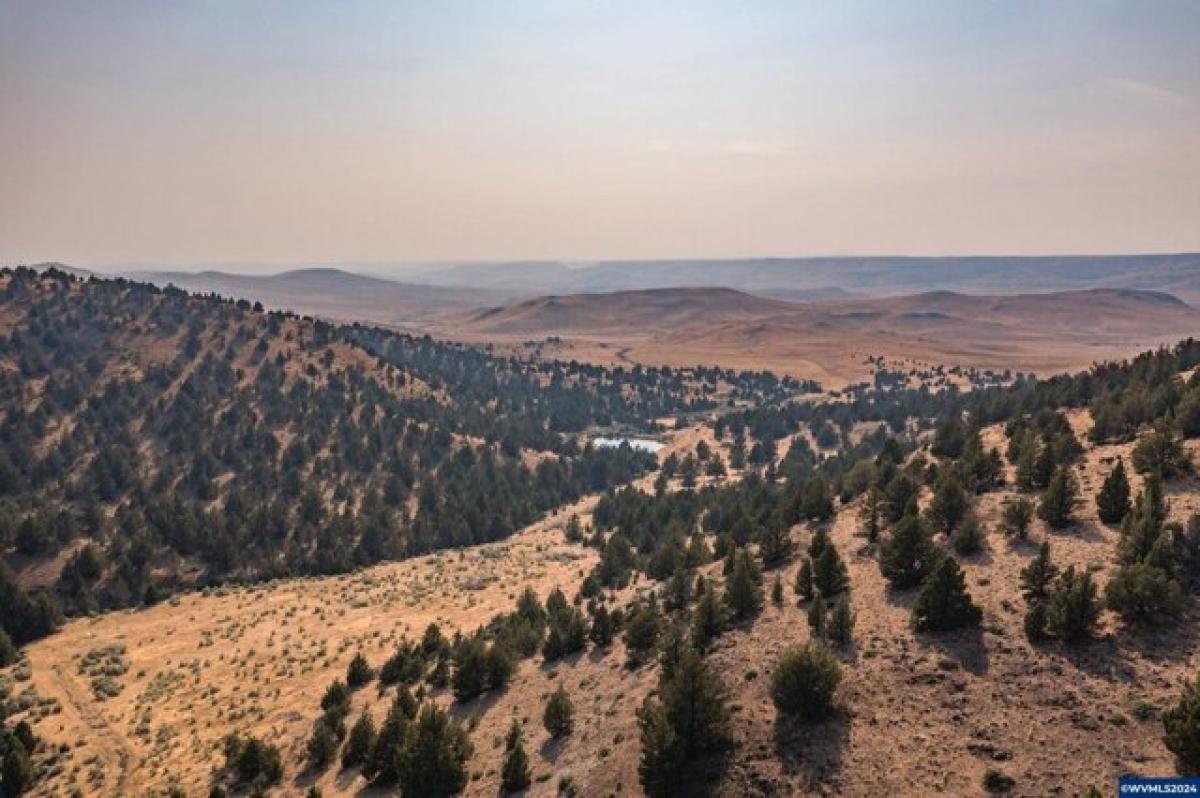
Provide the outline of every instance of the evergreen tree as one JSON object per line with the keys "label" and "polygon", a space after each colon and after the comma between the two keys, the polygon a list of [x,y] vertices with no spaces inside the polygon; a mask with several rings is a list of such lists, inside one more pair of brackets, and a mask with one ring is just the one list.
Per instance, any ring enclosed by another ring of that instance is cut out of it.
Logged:
{"label": "evergreen tree", "polygon": [[724,631],[728,621],[728,611],[725,605],[710,582],[706,580],[698,602],[694,608],[691,629],[692,639],[697,647],[703,649]]}
{"label": "evergreen tree", "polygon": [[338,738],[329,718],[322,716],[314,724],[313,731],[307,744],[306,757],[309,767],[317,771],[325,769],[337,753],[338,743]]}
{"label": "evergreen tree", "polygon": [[1070,525],[1074,519],[1073,515],[1078,501],[1078,486],[1067,465],[1060,465],[1055,471],[1042,495],[1037,514],[1052,528],[1061,529]]}
{"label": "evergreen tree", "polygon": [[[415,710],[415,704],[405,688],[401,688],[393,702],[375,738],[369,754],[363,763],[362,772],[365,777],[375,783],[384,785],[395,784],[400,776],[397,768],[398,756],[404,744],[409,723]],[[407,695],[407,701],[401,698],[400,691]]]}
{"label": "evergreen tree", "polygon": [[807,721],[819,721],[829,716],[833,709],[833,698],[841,678],[841,669],[836,658],[822,644],[810,643],[804,647],[787,649],[781,655],[771,675],[770,693],[775,706],[781,714],[799,717]]}
{"label": "evergreen tree", "polygon": [[368,662],[360,650],[351,661],[348,667],[347,673],[346,684],[350,689],[356,689],[370,682],[374,677],[374,672]]}
{"label": "evergreen tree", "polygon": [[880,553],[880,570],[895,589],[905,589],[917,586],[931,570],[939,557],[939,553],[929,537],[920,518],[914,513],[907,513],[896,525],[891,535],[885,540]]}
{"label": "evergreen tree", "polygon": [[1058,569],[1051,560],[1050,553],[1050,545],[1048,541],[1043,541],[1036,556],[1032,559],[1020,573],[1020,583],[1022,594],[1028,604],[1033,605],[1044,603],[1051,594],[1054,583],[1058,573]]}
{"label": "evergreen tree", "polygon": [[1191,462],[1181,443],[1165,420],[1156,425],[1155,429],[1139,438],[1133,450],[1131,458],[1134,469],[1139,473],[1156,474],[1167,481],[1191,470]]}
{"label": "evergreen tree", "polygon": [[782,606],[784,599],[784,592],[781,578],[777,572],[774,578],[772,585],[771,596],[772,603],[777,607]]}
{"label": "evergreen tree", "polygon": [[849,587],[849,578],[847,569],[832,541],[828,541],[820,553],[813,562],[813,583],[823,596],[830,597],[838,595]]}
{"label": "evergreen tree", "polygon": [[761,575],[748,552],[743,549],[738,554],[733,572],[726,583],[725,600],[735,619],[743,619],[757,614],[761,609],[763,601],[763,592],[761,584]]}
{"label": "evergreen tree", "polygon": [[1120,523],[1129,512],[1131,508],[1130,497],[1130,486],[1124,469],[1123,460],[1118,459],[1116,466],[1107,475],[1097,496],[1096,501],[1099,518],[1104,523],[1110,525]]}
{"label": "evergreen tree", "polygon": [[426,703],[420,710],[416,719],[409,724],[396,764],[400,783],[406,794],[425,796],[446,796],[455,794],[462,790],[467,781],[466,762],[473,750],[467,733],[442,710],[432,703]]}
{"label": "evergreen tree", "polygon": [[1002,517],[1005,530],[1009,533],[1022,540],[1027,538],[1028,530],[1034,514],[1034,507],[1028,500],[1021,498],[1005,503]]}
{"label": "evergreen tree", "polygon": [[1106,605],[1128,623],[1137,624],[1148,624],[1159,623],[1178,618],[1182,611],[1184,602],[1183,592],[1177,583],[1162,569],[1146,563],[1122,565],[1107,584],[1105,594]]}
{"label": "evergreen tree", "polygon": [[633,610],[625,627],[623,638],[627,651],[629,665],[636,667],[643,663],[648,655],[658,643],[661,627],[659,615],[655,609],[647,604],[643,604]]}
{"label": "evergreen tree", "polygon": [[800,565],[797,571],[793,587],[797,596],[800,601],[808,601],[812,599],[814,588],[813,572],[811,559],[807,557],[803,557]]}
{"label": "evergreen tree", "polygon": [[843,594],[834,607],[827,625],[827,632],[829,639],[840,645],[847,645],[853,640],[853,630],[857,619],[852,607],[849,594]]}
{"label": "evergreen tree", "polygon": [[1177,705],[1163,713],[1164,739],[1165,746],[1175,755],[1178,774],[1185,776],[1200,776],[1200,677],[1186,685]]}
{"label": "evergreen tree", "polygon": [[1089,573],[1077,573],[1074,566],[1070,566],[1061,576],[1057,587],[1046,606],[1047,626],[1049,631],[1067,642],[1077,642],[1090,637],[1099,616],[1099,605],[1095,587]]}
{"label": "evergreen tree", "polygon": [[970,505],[970,500],[953,468],[944,468],[939,478],[927,513],[931,529],[935,532],[940,532],[949,535],[954,532]]}
{"label": "evergreen tree", "polygon": [[1121,528],[1121,535],[1117,548],[1117,554],[1120,562],[1127,565],[1145,561],[1151,554],[1163,535],[1163,529],[1168,513],[1168,508],[1163,495],[1162,481],[1155,473],[1147,478],[1144,488],[1138,495],[1133,508],[1124,518]]}
{"label": "evergreen tree", "polygon": [[968,511],[959,522],[956,528],[951,535],[950,542],[955,552],[961,556],[968,556],[976,554],[982,550],[984,542],[984,531],[977,515],[972,511]]}
{"label": "evergreen tree", "polygon": [[5,746],[0,763],[0,787],[3,791],[5,798],[15,798],[23,793],[33,785],[34,773],[30,756],[24,745],[14,736],[10,735]]}
{"label": "evergreen tree", "polygon": [[973,602],[966,588],[964,575],[956,560],[952,557],[946,557],[926,579],[913,607],[912,622],[915,630],[938,632],[979,625],[983,613]]}
{"label": "evergreen tree", "polygon": [[827,610],[823,594],[818,590],[816,590],[807,614],[807,618],[812,637],[817,638],[822,638],[826,635],[827,614]]}
{"label": "evergreen tree", "polygon": [[560,738],[570,734],[573,728],[574,708],[569,696],[563,687],[560,685],[548,698],[543,715],[543,723],[552,738]]}
{"label": "evergreen tree", "polygon": [[376,735],[376,729],[370,712],[364,711],[354,725],[351,727],[347,741],[342,753],[342,766],[348,769],[362,764],[367,760],[375,743]]}
{"label": "evergreen tree", "polygon": [[599,604],[592,616],[592,623],[589,633],[589,637],[594,645],[600,648],[607,647],[611,643],[614,632],[611,615],[604,604]]}
{"label": "evergreen tree", "polygon": [[794,545],[788,529],[782,523],[772,522],[763,527],[759,535],[759,551],[764,563],[768,567],[776,566],[786,562],[792,557],[794,550]]}
{"label": "evergreen tree", "polygon": [[531,776],[528,756],[525,751],[522,736],[522,731],[519,723],[515,718],[506,737],[505,750],[501,771],[501,791],[505,793],[518,792],[527,788],[531,782]]}
{"label": "evergreen tree", "polygon": [[695,648],[686,646],[671,676],[660,684],[659,693],[671,724],[682,741],[685,753],[689,758],[724,747],[728,739],[728,695],[719,677]]}
{"label": "evergreen tree", "polygon": [[18,658],[18,652],[9,635],[0,627],[0,668],[6,667],[16,662]]}
{"label": "evergreen tree", "polygon": [[871,543],[877,542],[880,534],[882,521],[882,512],[884,501],[882,492],[876,484],[872,484],[868,489],[863,501],[860,513],[860,517],[864,534]]}
{"label": "evergreen tree", "polygon": [[672,725],[664,706],[648,696],[638,711],[637,716],[640,734],[639,780],[644,791],[651,798],[670,798],[679,794],[679,789],[686,776],[687,759],[682,740]]}

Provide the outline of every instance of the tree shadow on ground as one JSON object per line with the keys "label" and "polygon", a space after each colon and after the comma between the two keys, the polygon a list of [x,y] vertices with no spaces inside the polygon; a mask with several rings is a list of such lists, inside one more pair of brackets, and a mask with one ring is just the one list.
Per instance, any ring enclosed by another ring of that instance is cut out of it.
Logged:
{"label": "tree shadow on ground", "polygon": [[935,649],[945,659],[975,676],[981,676],[987,673],[989,665],[989,656],[982,628],[976,627],[954,631],[936,633],[924,632],[914,635],[919,644]]}
{"label": "tree shadow on ground", "polygon": [[850,735],[850,719],[845,712],[838,712],[831,717],[819,723],[806,722],[797,718],[778,716],[774,726],[774,738],[775,752],[785,774],[800,781],[799,788],[802,793],[819,792],[821,787],[835,786],[842,768],[842,756]]}

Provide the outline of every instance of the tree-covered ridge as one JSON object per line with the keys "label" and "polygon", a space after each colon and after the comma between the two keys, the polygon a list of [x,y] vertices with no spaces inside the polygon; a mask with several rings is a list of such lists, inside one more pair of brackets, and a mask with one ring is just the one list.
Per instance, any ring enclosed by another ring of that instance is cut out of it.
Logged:
{"label": "tree-covered ridge", "polygon": [[[653,457],[622,449],[596,450],[554,428],[550,419],[599,390],[594,385],[565,393],[544,386],[514,363],[499,375],[500,361],[460,347],[413,341],[428,379],[415,376],[407,365],[387,365],[355,344],[351,330],[233,302],[120,280],[77,280],[61,273],[20,269],[0,275],[0,549],[27,562],[60,556],[66,561],[54,592],[70,611],[150,601],[182,583],[331,572],[435,548],[493,540],[509,534],[553,506],[627,480],[653,466]],[[52,613],[31,614],[28,623],[14,621],[10,630],[18,640],[46,632]],[[524,397],[483,407],[484,385],[521,385],[500,395]],[[15,591],[12,574],[5,569],[3,590]],[[528,466],[526,450],[545,453]]]}

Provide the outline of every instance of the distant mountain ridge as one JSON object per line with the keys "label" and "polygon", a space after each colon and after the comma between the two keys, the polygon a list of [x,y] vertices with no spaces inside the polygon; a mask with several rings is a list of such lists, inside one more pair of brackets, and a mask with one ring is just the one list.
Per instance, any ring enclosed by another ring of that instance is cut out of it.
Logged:
{"label": "distant mountain ridge", "polygon": [[784,299],[798,291],[835,290],[878,296],[913,294],[936,290],[951,290],[975,294],[1040,293],[1095,288],[1125,288],[1166,291],[1190,302],[1200,302],[1200,253],[1097,256],[857,257],[767,258],[750,259],[613,261],[572,268],[553,262],[494,263],[458,265],[410,274],[407,279],[428,284],[486,287],[520,294],[568,294],[694,286],[722,286]]}
{"label": "distant mountain ridge", "polygon": [[304,314],[344,320],[357,320],[388,324],[423,324],[447,312],[459,312],[504,301],[510,298],[509,294],[487,290],[408,283],[325,267],[293,270],[272,275],[241,275],[209,270],[198,272],[141,272],[128,274],[132,278],[160,285],[172,285],[192,292],[215,293],[226,297],[261,301],[266,307],[292,310]]}

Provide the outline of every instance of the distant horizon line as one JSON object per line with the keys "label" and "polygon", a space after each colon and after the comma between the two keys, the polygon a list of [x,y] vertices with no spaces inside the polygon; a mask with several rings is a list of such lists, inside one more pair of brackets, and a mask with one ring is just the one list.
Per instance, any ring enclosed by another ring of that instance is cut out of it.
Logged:
{"label": "distant horizon line", "polygon": [[53,259],[23,260],[5,259],[0,265],[7,268],[60,266],[104,273],[127,273],[169,271],[193,274],[235,268],[280,269],[276,272],[262,272],[261,276],[304,270],[382,268],[430,269],[465,266],[557,265],[570,269],[581,269],[599,266],[634,263],[716,263],[839,260],[1002,260],[1148,258],[1192,257],[1200,256],[1200,247],[1194,250],[1079,253],[1075,252],[1024,254],[832,254],[796,255],[694,256],[602,258],[507,258],[485,259],[391,260],[324,260],[155,262],[151,261],[105,262],[74,261]]}

